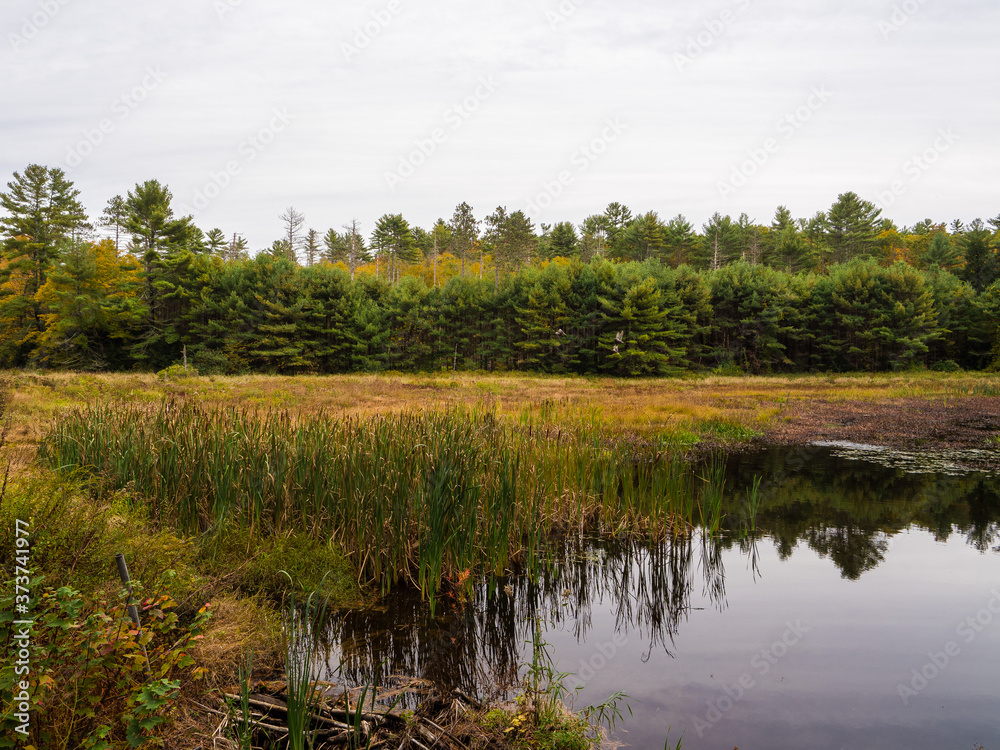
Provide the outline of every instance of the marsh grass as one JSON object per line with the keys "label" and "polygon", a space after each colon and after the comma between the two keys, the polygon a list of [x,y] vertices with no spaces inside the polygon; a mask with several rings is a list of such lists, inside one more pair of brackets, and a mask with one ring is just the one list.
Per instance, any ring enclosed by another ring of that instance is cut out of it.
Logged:
{"label": "marsh grass", "polygon": [[310,729],[312,718],[320,701],[320,693],[312,674],[317,648],[317,634],[314,623],[323,621],[326,615],[327,601],[322,592],[322,588],[310,593],[301,611],[296,606],[294,580],[286,571],[282,571],[290,583],[290,603],[287,615],[286,684],[288,744],[289,750],[302,750],[313,745]]}
{"label": "marsh grass", "polygon": [[469,572],[498,573],[537,566],[551,533],[587,530],[610,533],[639,533],[657,538],[685,531],[694,520],[717,517],[716,475],[697,477],[668,439],[654,443],[609,430],[587,412],[572,421],[541,412],[536,418],[508,419],[490,408],[457,406],[437,411],[393,413],[363,417],[202,407],[189,401],[169,400],[157,407],[120,403],[89,406],[62,418],[39,448],[39,457],[52,468],[88,474],[97,496],[127,489],[130,495],[144,499],[155,522],[210,537],[240,531],[251,535],[277,538],[286,533],[304,533],[342,548],[364,577],[386,591],[401,581],[413,585],[432,601],[443,580],[468,580]]}

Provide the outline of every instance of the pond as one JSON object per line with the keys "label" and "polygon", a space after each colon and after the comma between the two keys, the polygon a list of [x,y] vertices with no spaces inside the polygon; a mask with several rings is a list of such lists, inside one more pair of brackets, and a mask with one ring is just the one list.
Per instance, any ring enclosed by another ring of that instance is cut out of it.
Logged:
{"label": "pond", "polygon": [[[659,748],[683,736],[683,748],[893,749],[1000,747],[1000,477],[966,467],[981,456],[900,454],[844,444],[775,449],[726,459],[726,518],[721,532],[710,537],[699,530],[685,540],[658,544],[576,537],[554,544],[543,573],[534,581],[519,576],[477,586],[467,601],[444,599],[434,615],[413,594],[395,594],[365,612],[345,613],[335,618],[327,663],[357,684],[388,674],[409,674],[482,695],[516,684],[519,664],[532,658],[532,633],[538,631],[556,671],[566,672],[576,708],[599,703],[619,689],[631,697],[614,737],[633,748]],[[758,476],[760,508],[752,514],[746,498]]]}

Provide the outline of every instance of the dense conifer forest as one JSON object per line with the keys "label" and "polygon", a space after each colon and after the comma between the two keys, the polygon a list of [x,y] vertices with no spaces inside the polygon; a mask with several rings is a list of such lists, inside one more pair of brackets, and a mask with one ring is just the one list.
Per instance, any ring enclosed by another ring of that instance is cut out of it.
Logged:
{"label": "dense conifer forest", "polygon": [[979,369],[997,366],[1000,311],[1000,218],[898,227],[874,205],[851,192],[840,194],[830,210],[799,220],[781,206],[768,224],[716,214],[698,230],[681,215],[665,221],[654,211],[636,213],[617,202],[580,223],[535,224],[522,212],[499,207],[480,219],[465,202],[429,229],[414,227],[400,214],[383,214],[367,236],[358,220],[324,231],[312,230],[294,207],[274,216],[282,234],[269,248],[252,251],[238,233],[197,228],[192,217],[175,215],[169,188],[152,179],[109,201],[101,217],[88,218],[75,188],[61,169],[31,165],[12,177],[0,199],[6,214],[0,221],[0,366],[101,370],[158,370],[186,360],[204,375],[247,372],[316,373],[453,370],[498,370],[648,376],[703,370],[730,372],[883,371],[914,367]]}

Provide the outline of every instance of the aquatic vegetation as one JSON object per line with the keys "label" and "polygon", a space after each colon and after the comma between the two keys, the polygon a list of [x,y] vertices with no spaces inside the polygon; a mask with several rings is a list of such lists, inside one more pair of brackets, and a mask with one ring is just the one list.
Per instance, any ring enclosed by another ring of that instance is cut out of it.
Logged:
{"label": "aquatic vegetation", "polygon": [[63,417],[39,448],[40,458],[54,469],[84,469],[98,492],[112,493],[124,488],[147,503],[150,514],[159,524],[174,524],[185,533],[221,534],[235,528],[263,535],[303,532],[341,547],[365,577],[385,591],[404,581],[432,600],[444,581],[468,580],[468,571],[497,574],[537,566],[551,533],[588,530],[616,534],[640,534],[654,538],[684,533],[696,519],[718,528],[721,511],[721,470],[698,477],[669,440],[651,443],[626,434],[609,432],[590,418],[554,424],[542,418],[512,421],[485,407],[342,417],[322,413],[300,414],[284,410],[212,409],[173,399],[155,408],[133,404],[95,405]]}

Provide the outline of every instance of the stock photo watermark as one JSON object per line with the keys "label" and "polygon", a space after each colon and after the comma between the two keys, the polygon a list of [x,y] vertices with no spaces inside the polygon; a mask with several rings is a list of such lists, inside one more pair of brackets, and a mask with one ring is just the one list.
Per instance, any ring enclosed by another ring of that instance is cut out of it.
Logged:
{"label": "stock photo watermark", "polygon": [[8,32],[8,40],[15,54],[21,48],[36,38],[50,23],[58,14],[63,7],[69,4],[70,0],[43,0],[38,4],[38,9],[30,15],[23,17],[21,25],[17,32]]}
{"label": "stock photo watermark", "polygon": [[191,209],[202,210],[221,195],[232,183],[233,179],[240,175],[244,168],[253,161],[276,140],[278,134],[286,130],[296,118],[287,108],[273,108],[271,118],[267,124],[241,141],[236,150],[240,159],[233,159],[226,162],[222,169],[210,171],[207,179],[202,186],[195,191],[189,206],[183,206],[185,213],[194,213]]}
{"label": "stock photo watermark", "polygon": [[683,51],[673,53],[673,58],[678,70],[682,71],[700,58],[715,45],[715,44],[738,19],[738,15],[750,7],[752,0],[732,0],[736,10],[726,8],[711,18],[703,22],[703,30],[688,35]]}
{"label": "stock photo watermark", "polygon": [[958,640],[950,640],[944,644],[940,651],[927,652],[927,660],[923,665],[913,668],[909,681],[897,683],[897,691],[904,706],[908,706],[911,699],[916,697],[928,687],[933,680],[946,670],[949,665],[962,654],[962,648],[973,643],[977,637],[993,624],[1000,614],[1000,589],[996,588],[990,592],[992,597],[982,609],[960,621],[954,631]]}
{"label": "stock photo watermark", "polygon": [[900,31],[919,11],[922,7],[926,4],[927,0],[906,0],[900,4],[893,5],[892,11],[888,19],[883,19],[877,22],[877,27],[882,36],[883,40],[888,40],[890,36]]}
{"label": "stock photo watermark", "polygon": [[781,150],[783,144],[793,138],[801,128],[811,121],[814,115],[826,105],[833,95],[824,86],[818,86],[811,89],[803,104],[781,116],[776,122],[774,127],[777,135],[768,137],[759,145],[748,150],[746,159],[732,165],[729,177],[726,181],[720,181],[717,186],[721,197],[726,201],[742,187],[776,154]]}
{"label": "stock photo watermark", "polygon": [[525,202],[527,212],[534,217],[552,205],[563,192],[576,181],[579,175],[585,171],[607,151],[609,147],[621,137],[627,128],[618,117],[607,118],[600,134],[587,143],[578,147],[571,156],[569,162],[574,169],[565,169],[558,172],[553,179],[543,182],[541,191]]}
{"label": "stock photo watermark", "polygon": [[892,181],[887,189],[878,191],[876,195],[877,201],[883,209],[888,209],[913,185],[920,181],[934,166],[961,138],[950,127],[938,129],[935,137],[930,145],[922,151],[913,155],[902,165],[901,170],[907,180],[899,179]]}
{"label": "stock photo watermark", "polygon": [[567,22],[572,15],[583,5],[588,1],[586,0],[562,0],[555,10],[546,10],[546,18],[553,30],[557,29],[559,25]]}
{"label": "stock photo watermark", "polygon": [[213,0],[213,7],[219,19],[223,20],[225,16],[238,8],[243,2],[243,0]]}
{"label": "stock photo watermark", "polygon": [[350,42],[341,42],[341,51],[346,62],[350,62],[354,57],[360,54],[390,25],[392,21],[404,8],[398,0],[390,0],[384,8],[372,12],[370,21],[357,28]]}
{"label": "stock photo watermark", "polygon": [[103,118],[94,127],[84,130],[79,141],[68,148],[64,161],[65,168],[69,171],[79,166],[103,144],[109,135],[115,132],[118,126],[130,117],[133,111],[137,108],[169,77],[157,66],[147,68],[146,73],[138,84],[114,99],[111,104],[110,109],[118,118]]}
{"label": "stock photo watermark", "polygon": [[444,126],[435,127],[423,138],[419,138],[414,141],[414,149],[408,153],[399,157],[397,168],[393,171],[386,171],[384,177],[387,185],[392,193],[400,185],[415,174],[450,136],[461,128],[497,90],[497,84],[492,75],[479,78],[479,84],[471,94],[448,108],[443,114]]}
{"label": "stock photo watermark", "polygon": [[14,552],[15,576],[14,618],[12,622],[13,642],[10,656],[14,669],[15,682],[12,686],[13,698],[13,711],[15,722],[15,733],[26,740],[30,732],[31,703],[29,678],[31,669],[32,620],[27,619],[30,609],[30,590],[31,578],[30,563],[31,551],[29,522],[21,519],[15,519],[15,548]]}
{"label": "stock photo watermark", "polygon": [[734,682],[723,687],[724,695],[712,700],[707,701],[707,709],[703,716],[694,717],[692,723],[699,737],[718,723],[754,688],[758,685],[758,681],[767,675],[775,665],[779,663],[810,629],[802,623],[800,619],[795,622],[786,622],[786,628],[782,635],[769,646],[753,656],[749,663],[750,669],[746,671]]}
{"label": "stock photo watermark", "polygon": [[594,653],[587,659],[580,659],[579,669],[572,675],[577,681],[576,689],[582,689],[617,656],[620,650],[628,644],[628,636],[622,633],[616,632],[611,640],[596,644]]}

